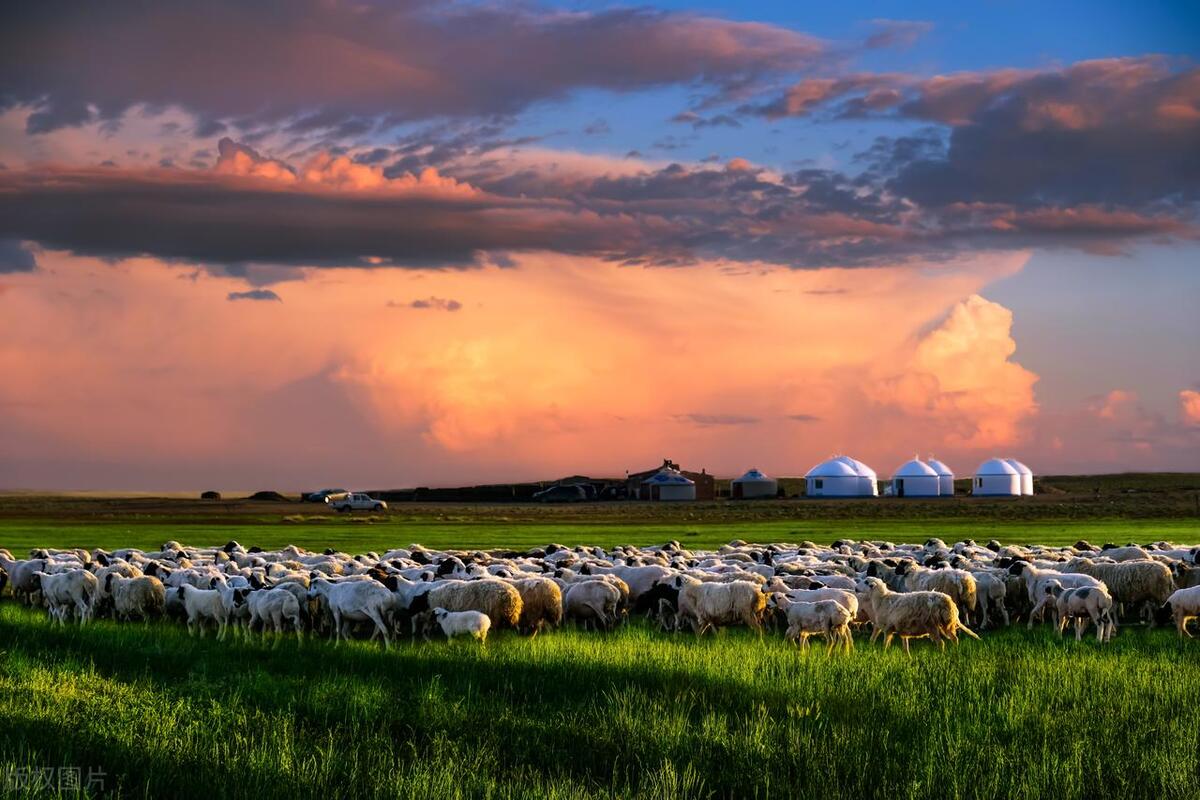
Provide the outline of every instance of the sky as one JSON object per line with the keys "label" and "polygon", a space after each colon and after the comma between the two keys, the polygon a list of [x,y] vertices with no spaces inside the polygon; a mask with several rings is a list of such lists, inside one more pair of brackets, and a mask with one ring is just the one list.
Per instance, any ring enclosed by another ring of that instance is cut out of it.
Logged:
{"label": "sky", "polygon": [[178,491],[215,488],[413,487],[624,474],[671,459],[729,477],[752,467],[791,477],[835,453],[857,456],[884,476],[913,455],[936,456],[964,475],[989,456],[1018,456],[1040,474],[1200,469],[1200,12],[1189,2],[945,2],[617,4],[302,0],[270,3],[46,0],[0,11],[0,464],[0,488]]}

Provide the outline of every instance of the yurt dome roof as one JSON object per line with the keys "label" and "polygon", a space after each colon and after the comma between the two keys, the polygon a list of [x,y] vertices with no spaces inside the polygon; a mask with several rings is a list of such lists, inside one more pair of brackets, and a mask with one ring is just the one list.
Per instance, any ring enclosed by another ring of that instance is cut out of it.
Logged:
{"label": "yurt dome roof", "polygon": [[1027,466],[1018,460],[1011,458],[1005,458],[1004,461],[1017,470],[1018,473],[1024,475],[1033,475],[1032,470]]}
{"label": "yurt dome roof", "polygon": [[976,471],[976,476],[1020,475],[1019,471],[1005,460],[998,458],[992,458],[982,463]]}
{"label": "yurt dome roof", "polygon": [[928,458],[925,463],[935,471],[940,476],[953,477],[954,473],[949,467],[942,462],[934,458]]}
{"label": "yurt dome roof", "polygon": [[846,464],[851,467],[858,476],[875,479],[877,476],[876,472],[863,462],[846,455],[838,456],[833,460]]}
{"label": "yurt dome roof", "polygon": [[938,473],[928,464],[915,458],[903,464],[893,473],[893,477],[938,477]]}
{"label": "yurt dome roof", "polygon": [[734,479],[734,482],[740,482],[761,481],[770,480],[769,476],[766,475],[757,469],[752,468],[738,478]]}
{"label": "yurt dome roof", "polygon": [[861,477],[853,466],[844,461],[834,458],[821,463],[813,467],[805,476],[811,478],[850,477]]}
{"label": "yurt dome roof", "polygon": [[643,484],[670,485],[692,485],[695,483],[677,471],[667,469],[663,469],[645,480]]}

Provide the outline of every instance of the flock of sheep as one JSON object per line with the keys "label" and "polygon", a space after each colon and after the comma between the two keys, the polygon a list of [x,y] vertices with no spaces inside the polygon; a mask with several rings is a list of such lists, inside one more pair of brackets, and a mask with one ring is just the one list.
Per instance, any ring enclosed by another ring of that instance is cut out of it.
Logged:
{"label": "flock of sheep", "polygon": [[921,545],[843,539],[825,547],[811,543],[758,545],[736,540],[713,551],[689,550],[675,540],[662,546],[616,548],[548,546],[524,552],[434,551],[416,545],[379,554],[314,553],[292,546],[269,552],[231,542],[220,548],[198,548],[167,541],[160,550],[35,550],[23,560],[0,548],[0,587],[28,605],[44,607],[59,624],[105,616],[124,621],[165,617],[185,622],[193,634],[212,627],[223,640],[229,630],[377,638],[389,647],[394,636],[469,636],[484,642],[491,628],[509,628],[531,636],[569,621],[587,628],[610,630],[632,615],[649,617],[665,630],[704,632],[733,625],[778,631],[803,648],[813,636],[824,638],[828,651],[853,649],[853,631],[868,628],[888,646],[898,635],[907,653],[911,638],[928,638],[937,644],[1020,619],[1052,622],[1060,635],[1073,622],[1077,640],[1093,625],[1099,642],[1109,641],[1119,623],[1142,622],[1152,625],[1173,619],[1180,637],[1190,637],[1187,622],[1200,616],[1200,548],[1166,543],[1095,547],[1083,540],[1070,547],[978,545],[970,539],[950,545],[935,537]]}

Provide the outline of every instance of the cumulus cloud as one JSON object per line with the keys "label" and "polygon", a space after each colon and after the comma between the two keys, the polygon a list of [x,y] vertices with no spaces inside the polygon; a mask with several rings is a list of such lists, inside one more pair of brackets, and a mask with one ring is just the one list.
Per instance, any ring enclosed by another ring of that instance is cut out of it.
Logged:
{"label": "cumulus cloud", "polygon": [[910,416],[939,424],[943,444],[967,448],[988,448],[1013,444],[1021,439],[1021,426],[1038,411],[1032,388],[1039,377],[1011,359],[1017,348],[1011,334],[1012,311],[976,294],[956,304],[938,324],[918,338],[911,350],[897,356],[900,362],[868,384],[867,395],[876,403],[903,410]]}
{"label": "cumulus cloud", "polygon": [[266,289],[255,289],[244,291],[236,291],[228,293],[227,298],[228,301],[240,301],[244,300],[257,301],[270,301],[281,302],[281,298],[276,292]]}
{"label": "cumulus cloud", "polygon": [[1180,414],[1181,419],[1185,424],[1195,426],[1200,425],[1200,391],[1186,389],[1179,392]]}
{"label": "cumulus cloud", "polygon": [[273,5],[219,0],[199,6],[171,3],[147,5],[129,0],[98,5],[78,0],[48,0],[11,10],[0,33],[0,104],[34,104],[28,130],[36,133],[100,118],[112,119],[136,103],[184,107],[200,115],[210,136],[222,122],[287,121],[296,129],[329,128],[345,135],[363,131],[376,119],[406,120],[458,115],[508,114],[583,87],[625,91],[671,84],[701,85],[718,92],[762,77],[801,70],[826,59],[828,47],[818,39],[780,27],[644,9],[565,12],[533,5],[409,2],[390,4],[305,0]]}

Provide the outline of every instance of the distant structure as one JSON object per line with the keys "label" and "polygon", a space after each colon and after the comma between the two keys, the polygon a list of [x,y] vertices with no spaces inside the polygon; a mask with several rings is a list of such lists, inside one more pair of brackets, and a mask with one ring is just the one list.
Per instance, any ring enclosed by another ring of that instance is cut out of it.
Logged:
{"label": "distant structure", "polygon": [[838,456],[821,463],[810,469],[806,475],[806,495],[812,497],[868,497],[877,495],[876,473],[864,464],[848,456]]}
{"label": "distant structure", "polygon": [[928,464],[914,457],[897,468],[892,477],[892,494],[896,497],[938,497],[940,493],[940,479],[937,471]]}
{"label": "distant structure", "polygon": [[690,501],[696,499],[696,484],[677,470],[664,468],[642,482],[642,498],[654,501],[673,501],[677,500]]}
{"label": "distant structure", "polygon": [[849,456],[842,455],[835,458],[852,467],[855,471],[859,478],[860,490],[862,496],[878,496],[878,487],[877,474],[874,470],[864,463]]}
{"label": "distant structure", "polygon": [[746,499],[777,496],[778,490],[778,481],[753,468],[731,482],[731,499]]}
{"label": "distant structure", "polygon": [[955,492],[954,487],[954,473],[943,462],[931,457],[925,461],[939,476],[939,496],[953,496]]}
{"label": "distant structure", "polygon": [[669,459],[664,459],[659,467],[634,473],[627,474],[626,483],[628,497],[636,499],[668,499],[651,496],[655,493],[650,479],[664,471],[676,473],[691,482],[694,487],[694,495],[685,499],[708,500],[715,499],[716,490],[714,477],[703,469],[699,473],[682,469],[678,464]]}
{"label": "distant structure", "polygon": [[1031,469],[1023,463],[1013,458],[1007,458],[1003,460],[1017,470],[1020,475],[1022,495],[1033,495],[1033,474]]}
{"label": "distant structure", "polygon": [[1022,480],[1021,473],[1006,460],[999,458],[992,458],[982,463],[976,471],[972,483],[972,494],[979,496],[1007,496],[1018,497],[1022,495]]}

